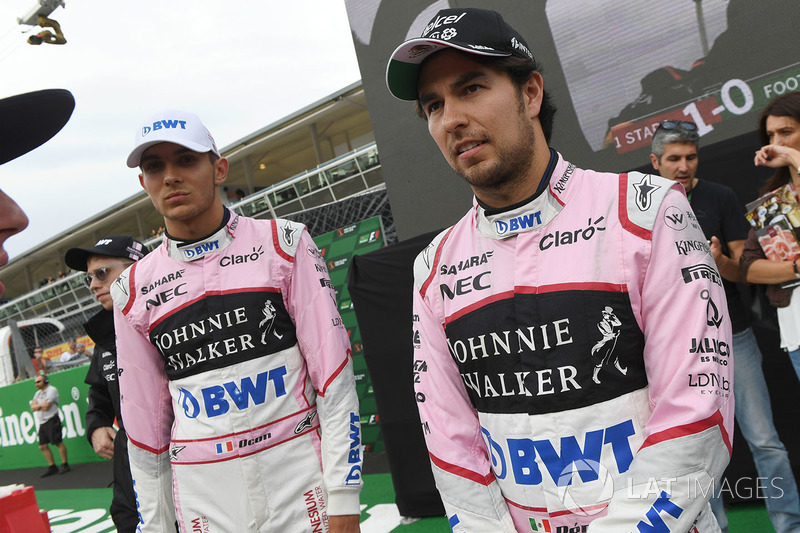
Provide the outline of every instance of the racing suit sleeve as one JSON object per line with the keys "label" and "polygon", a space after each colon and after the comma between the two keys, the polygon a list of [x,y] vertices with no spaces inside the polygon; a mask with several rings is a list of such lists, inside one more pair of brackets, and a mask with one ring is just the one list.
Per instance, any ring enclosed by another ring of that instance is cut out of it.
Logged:
{"label": "racing suit sleeve", "polygon": [[176,518],[172,490],[172,476],[169,455],[170,433],[174,418],[167,378],[163,368],[163,360],[149,340],[132,325],[120,310],[121,296],[116,283],[128,284],[129,269],[124,272],[112,286],[112,296],[115,302],[114,316],[122,416],[129,441],[129,458],[134,490],[139,514],[139,528],[140,532],[174,533]]}
{"label": "racing suit sleeve", "polygon": [[287,308],[295,321],[298,343],[306,363],[311,381],[317,395],[317,408],[322,434],[322,456],[323,476],[329,497],[328,514],[332,516],[341,515],[360,515],[359,495],[362,488],[362,465],[360,420],[349,339],[337,309],[334,291],[331,287],[325,263],[305,227],[300,237],[286,300]]}
{"label": "racing suit sleeve", "polygon": [[[443,501],[451,528],[454,533],[490,531],[500,533],[512,533],[516,531],[505,501],[492,473],[477,413],[470,402],[457,368],[448,350],[444,327],[416,288],[421,284],[415,282],[413,305],[415,331],[414,354],[414,383],[418,408],[436,485]],[[421,278],[415,266],[415,277]]]}
{"label": "racing suit sleeve", "polygon": [[730,320],[724,291],[706,240],[683,193],[672,189],[666,195],[654,219],[649,256],[627,265],[631,302],[645,336],[644,358],[652,414],[645,424],[645,441],[634,457],[629,469],[617,481],[605,516],[592,522],[588,530],[592,533],[609,533],[655,531],[718,531],[718,527],[707,503],[730,458],[734,415],[732,342]]}
{"label": "racing suit sleeve", "polygon": [[91,436],[93,431],[101,427],[112,427],[115,417],[114,410],[114,406],[110,396],[106,382],[101,373],[101,369],[100,354],[92,358],[84,382],[90,386],[88,396],[88,406],[85,417],[87,438],[91,445]]}

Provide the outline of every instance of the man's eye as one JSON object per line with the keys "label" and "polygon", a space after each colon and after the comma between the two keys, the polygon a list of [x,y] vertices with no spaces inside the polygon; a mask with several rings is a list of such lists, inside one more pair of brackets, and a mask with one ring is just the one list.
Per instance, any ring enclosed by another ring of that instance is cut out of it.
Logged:
{"label": "man's eye", "polygon": [[428,105],[427,109],[428,115],[441,108],[441,103],[439,102],[433,102]]}
{"label": "man's eye", "polygon": [[475,84],[474,84],[466,87],[466,91],[470,93],[474,93],[475,92],[479,89],[479,85]]}

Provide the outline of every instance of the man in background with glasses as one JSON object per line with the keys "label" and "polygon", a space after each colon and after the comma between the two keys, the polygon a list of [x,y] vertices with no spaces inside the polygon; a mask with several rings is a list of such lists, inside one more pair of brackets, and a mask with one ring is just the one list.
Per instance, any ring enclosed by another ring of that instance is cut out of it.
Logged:
{"label": "man in background with glasses", "polygon": [[[85,381],[89,386],[89,405],[86,415],[86,434],[96,453],[106,459],[114,459],[114,489],[110,512],[117,530],[121,533],[134,532],[138,523],[127,449],[127,440],[120,412],[120,401],[113,315],[113,303],[109,293],[111,284],[126,268],[146,254],[147,250],[142,243],[127,235],[113,235],[99,240],[92,248],[70,248],[65,255],[65,263],[74,270],[87,272],[83,282],[95,295],[103,308],[85,324],[85,330],[96,344],[94,354]],[[112,426],[116,417],[119,432]]]}
{"label": "man in background with glasses", "polygon": [[[655,131],[651,145],[651,163],[661,176],[682,183],[697,220],[709,242],[710,252],[714,258],[721,278],[716,280],[725,290],[732,327],[732,358],[729,349],[715,349],[702,356],[720,365],[734,364],[735,417],[752,453],[759,477],[767,479],[759,485],[763,488],[766,506],[777,533],[800,531],[800,500],[787,452],[774,426],[767,386],[761,367],[762,356],[751,327],[749,316],[735,283],[740,282],[739,262],[748,232],[748,227],[734,191],[721,184],[697,178],[699,137],[696,124],[682,121],[663,121]],[[710,503],[723,531],[727,531],[728,521],[718,488]]]}

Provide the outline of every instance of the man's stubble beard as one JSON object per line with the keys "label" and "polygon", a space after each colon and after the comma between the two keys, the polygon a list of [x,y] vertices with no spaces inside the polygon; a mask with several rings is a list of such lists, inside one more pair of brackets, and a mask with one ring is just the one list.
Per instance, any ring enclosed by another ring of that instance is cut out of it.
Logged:
{"label": "man's stubble beard", "polygon": [[524,182],[531,167],[534,159],[535,131],[532,123],[524,113],[524,106],[521,93],[518,102],[517,117],[521,135],[517,142],[507,147],[493,145],[497,152],[497,160],[487,168],[480,170],[473,164],[467,169],[462,170],[454,167],[455,172],[464,179],[469,185],[478,189],[494,189],[504,186]]}

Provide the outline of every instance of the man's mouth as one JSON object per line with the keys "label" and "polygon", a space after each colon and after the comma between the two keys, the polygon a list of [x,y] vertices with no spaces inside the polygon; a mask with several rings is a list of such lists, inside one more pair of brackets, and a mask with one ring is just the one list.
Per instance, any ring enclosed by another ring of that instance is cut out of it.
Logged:
{"label": "man's mouth", "polygon": [[478,141],[471,141],[458,144],[455,149],[456,153],[458,157],[469,156],[478,148],[488,142],[484,140],[480,140]]}

